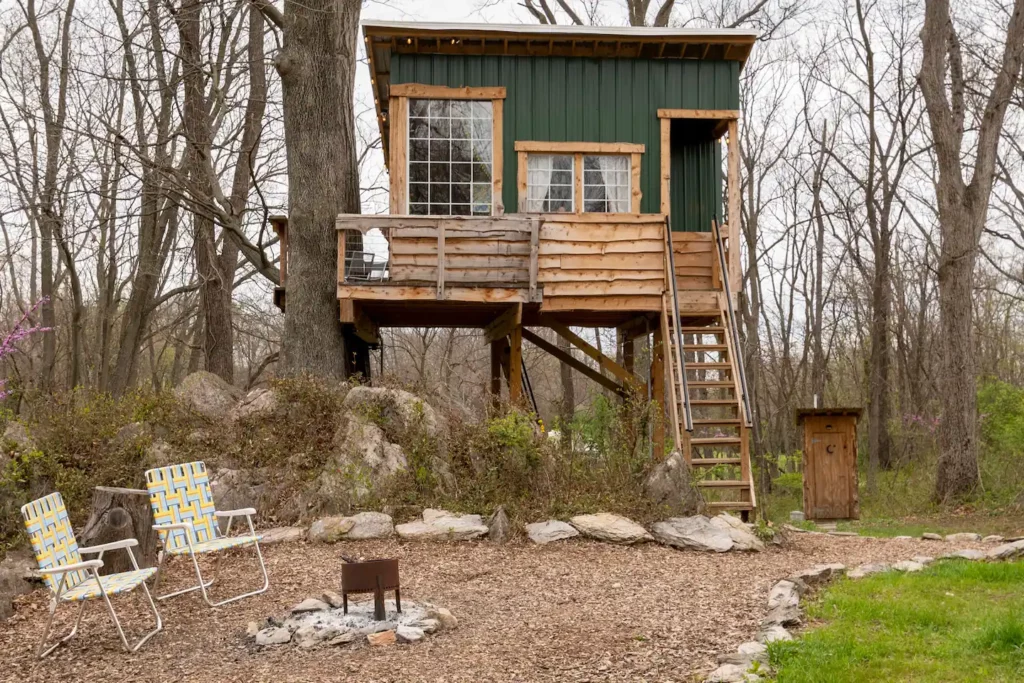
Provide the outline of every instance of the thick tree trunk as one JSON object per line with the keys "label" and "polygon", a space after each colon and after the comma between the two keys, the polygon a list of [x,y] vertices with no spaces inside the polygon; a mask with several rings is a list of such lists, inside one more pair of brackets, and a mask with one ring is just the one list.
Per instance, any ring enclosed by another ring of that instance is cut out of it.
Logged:
{"label": "thick tree trunk", "polygon": [[[140,544],[132,550],[140,568],[155,566],[157,562],[157,533],[152,529],[153,519],[147,490],[106,487],[96,487],[94,491],[92,513],[80,537],[81,544],[86,547],[98,545],[134,537]],[[125,550],[115,550],[104,554],[101,574],[109,574],[127,571],[134,569]]]}
{"label": "thick tree trunk", "polygon": [[346,377],[346,358],[337,299],[337,242],[334,224],[338,213],[359,213],[359,200],[353,96],[360,0],[286,0],[284,8],[284,45],[276,65],[283,85],[283,109],[289,185],[289,280],[287,309],[282,343],[283,371],[290,375],[309,373],[319,377],[340,379]]}
{"label": "thick tree trunk", "polygon": [[891,352],[890,345],[890,316],[891,308],[890,263],[888,235],[881,235],[880,240],[887,240],[876,248],[875,273],[872,285],[872,319],[869,368],[869,399],[868,422],[869,452],[871,461],[869,489],[874,490],[874,474],[879,469],[889,469],[892,465],[888,423],[891,415],[890,382]]}

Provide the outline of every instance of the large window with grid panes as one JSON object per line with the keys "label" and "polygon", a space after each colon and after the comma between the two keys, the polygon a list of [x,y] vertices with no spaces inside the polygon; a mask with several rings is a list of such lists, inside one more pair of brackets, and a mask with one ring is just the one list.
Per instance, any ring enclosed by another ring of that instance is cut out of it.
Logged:
{"label": "large window with grid panes", "polygon": [[492,214],[494,204],[493,189],[493,107],[491,101],[447,99],[409,99],[408,154],[408,205],[410,215],[445,215],[484,216]]}

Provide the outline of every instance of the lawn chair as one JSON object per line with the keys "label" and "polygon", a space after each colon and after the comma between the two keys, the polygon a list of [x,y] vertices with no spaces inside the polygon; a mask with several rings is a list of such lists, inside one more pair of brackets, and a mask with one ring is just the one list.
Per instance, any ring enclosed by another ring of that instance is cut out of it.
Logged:
{"label": "lawn chair", "polygon": [[[191,557],[198,581],[198,585],[158,597],[162,600],[199,589],[208,605],[215,607],[265,592],[269,586],[269,580],[259,545],[260,537],[255,534],[252,519],[257,510],[250,508],[220,512],[215,510],[206,467],[202,461],[153,469],[145,473],[155,523],[154,528],[160,535],[162,546],[157,564],[161,569],[165,555],[187,555]],[[254,545],[263,578],[263,588],[217,602],[211,602],[206,589],[213,583],[213,579],[204,582],[196,555]],[[229,537],[233,518],[245,515],[249,529],[249,535]],[[219,518],[226,518],[228,522],[223,536],[219,534]]]}
{"label": "lawn chair", "polygon": [[[60,493],[54,493],[24,505],[21,510],[41,574],[52,594],[46,628],[37,652],[41,659],[76,635],[87,601],[103,597],[125,649],[133,653],[155,634],[162,630],[162,621],[145,581],[158,572],[156,568],[140,569],[131,548],[139,543],[134,539],[125,539],[88,548],[78,548]],[[141,638],[134,646],[130,647],[108,596],[129,592],[141,586],[156,619],[156,628]],[[79,610],[72,631],[55,644],[45,649],[57,607],[61,602],[80,602]],[[122,549],[127,550],[134,570],[102,576],[97,571],[103,566],[102,557],[104,551]],[[82,561],[81,555],[97,555],[97,559]]]}

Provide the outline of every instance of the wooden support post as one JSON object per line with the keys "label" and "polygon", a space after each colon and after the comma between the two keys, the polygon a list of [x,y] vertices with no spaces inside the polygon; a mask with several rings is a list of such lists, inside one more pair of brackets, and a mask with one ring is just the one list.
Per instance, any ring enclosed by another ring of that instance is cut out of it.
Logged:
{"label": "wooden support post", "polygon": [[653,450],[653,458],[655,462],[661,462],[665,456],[665,381],[666,377],[664,348],[662,327],[659,323],[654,329],[653,336],[651,366],[650,371],[652,395],[656,408],[653,418],[652,444]]}
{"label": "wooden support post", "polygon": [[[740,291],[740,243],[739,239],[740,217],[740,165],[738,127],[738,119],[730,119],[728,125],[727,172],[728,194],[728,252],[727,256],[728,274],[722,273],[723,278],[728,276],[732,292],[736,293]],[[736,303],[730,302],[730,308]]]}
{"label": "wooden support post", "polygon": [[[510,402],[514,405],[520,404],[523,399],[522,346],[523,328],[521,322],[513,327],[509,336],[510,351],[509,356],[509,390]],[[520,321],[521,319],[521,303],[520,306]]]}
{"label": "wooden support post", "polygon": [[635,350],[633,338],[627,337],[621,330],[617,330],[618,342],[622,349],[622,364],[625,370],[635,376],[634,361],[634,352]]}
{"label": "wooden support post", "polygon": [[671,123],[671,119],[663,118],[660,121],[660,140],[661,192],[660,203],[661,213],[665,215],[670,214],[671,143],[671,135],[670,131]]}
{"label": "wooden support post", "polygon": [[490,392],[492,406],[496,411],[500,403],[501,393],[501,379],[503,358],[507,343],[505,337],[494,341],[490,342]]}

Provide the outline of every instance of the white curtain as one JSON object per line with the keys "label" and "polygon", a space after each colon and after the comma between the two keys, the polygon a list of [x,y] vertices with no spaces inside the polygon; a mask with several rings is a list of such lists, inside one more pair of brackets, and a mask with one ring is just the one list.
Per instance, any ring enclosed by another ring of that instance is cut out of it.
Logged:
{"label": "white curtain", "polygon": [[524,212],[538,213],[544,211],[544,201],[548,194],[553,167],[553,155],[527,154],[527,195],[524,208]]}
{"label": "white curtain", "polygon": [[622,155],[603,155],[597,157],[605,190],[605,194],[608,201],[608,211],[614,213],[629,213],[630,185],[629,179],[630,165],[629,157]]}

